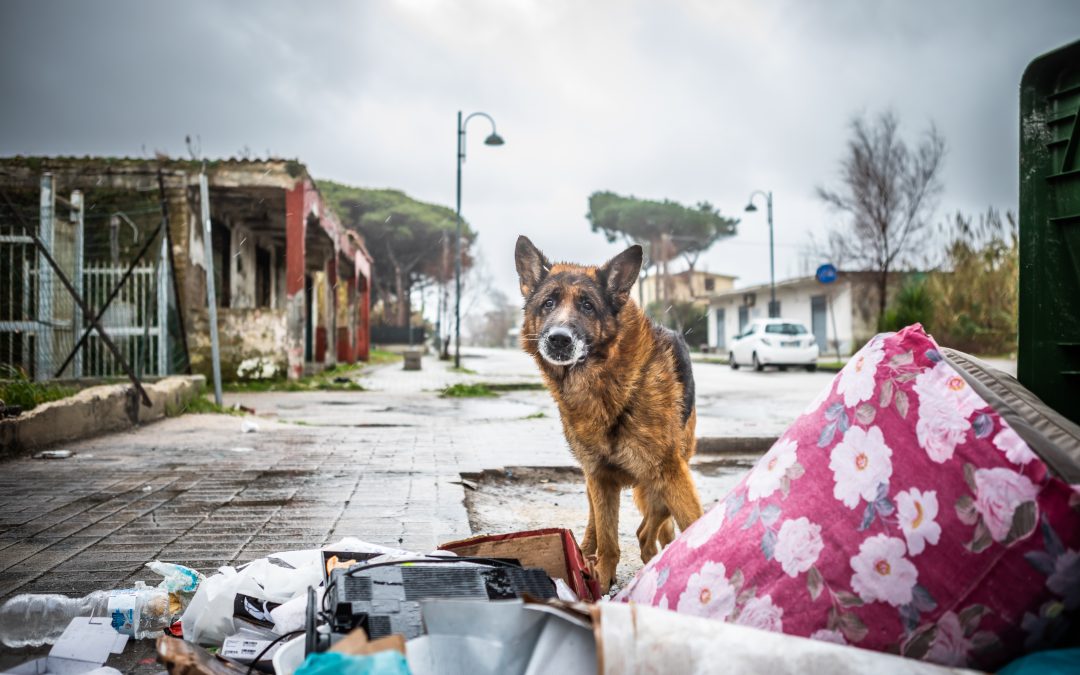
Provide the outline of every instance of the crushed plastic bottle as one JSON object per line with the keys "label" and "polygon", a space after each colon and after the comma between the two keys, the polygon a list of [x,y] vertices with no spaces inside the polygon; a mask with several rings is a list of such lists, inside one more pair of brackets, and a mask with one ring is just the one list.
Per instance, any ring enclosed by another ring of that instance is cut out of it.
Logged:
{"label": "crushed plastic bottle", "polygon": [[38,646],[56,641],[74,617],[83,616],[107,617],[116,630],[139,639],[157,636],[179,618],[203,578],[201,574],[184,566],[156,561],[146,565],[164,578],[157,587],[150,587],[139,581],[134,588],[94,592],[81,598],[52,594],[25,594],[16,596],[0,606],[0,642],[9,647]]}

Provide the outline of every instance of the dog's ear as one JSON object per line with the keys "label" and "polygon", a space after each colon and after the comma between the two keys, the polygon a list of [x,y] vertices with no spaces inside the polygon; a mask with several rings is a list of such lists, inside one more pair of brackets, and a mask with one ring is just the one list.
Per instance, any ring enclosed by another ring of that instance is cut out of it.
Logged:
{"label": "dog's ear", "polygon": [[524,298],[528,298],[540,283],[547,275],[550,269],[550,263],[526,236],[520,235],[516,241],[515,258],[516,267],[519,277],[520,290]]}
{"label": "dog's ear", "polygon": [[600,276],[604,281],[606,291],[613,300],[617,308],[621,308],[627,301],[632,287],[638,278],[643,259],[643,253],[641,245],[633,245],[604,264],[599,270]]}

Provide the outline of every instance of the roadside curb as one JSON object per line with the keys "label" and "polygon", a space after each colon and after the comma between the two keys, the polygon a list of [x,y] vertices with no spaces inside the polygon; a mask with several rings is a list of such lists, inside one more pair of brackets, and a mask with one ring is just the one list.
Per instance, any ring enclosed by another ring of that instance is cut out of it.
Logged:
{"label": "roadside curb", "polygon": [[202,391],[206,383],[203,375],[167,377],[154,383],[143,383],[152,404],[149,408],[140,404],[133,386],[124,384],[89,387],[68,398],[43,404],[16,418],[0,420],[0,460],[13,458],[21,454],[57,443],[72,441],[131,428],[142,423],[153,421],[178,411]]}
{"label": "roadside curb", "polygon": [[777,441],[778,437],[763,436],[759,437],[698,437],[697,442],[697,454],[763,454]]}

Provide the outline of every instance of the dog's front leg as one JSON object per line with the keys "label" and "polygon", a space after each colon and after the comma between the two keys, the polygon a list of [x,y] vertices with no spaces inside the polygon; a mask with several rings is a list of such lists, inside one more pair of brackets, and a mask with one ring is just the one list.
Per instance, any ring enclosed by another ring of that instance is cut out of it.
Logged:
{"label": "dog's front leg", "polygon": [[581,549],[583,554],[587,557],[596,554],[597,548],[597,544],[595,520],[594,514],[595,510],[593,503],[592,491],[587,488],[586,492],[588,503],[588,518],[582,543]]}
{"label": "dog's front leg", "polygon": [[618,482],[609,477],[593,476],[586,479],[586,486],[590,497],[592,516],[596,541],[596,553],[597,557],[596,570],[602,593],[607,593],[614,578],[620,555],[618,536],[618,523],[620,491]]}
{"label": "dog's front leg", "polygon": [[702,507],[688,464],[685,460],[680,460],[669,466],[661,483],[661,490],[668,509],[675,519],[681,531],[685,530],[703,514]]}

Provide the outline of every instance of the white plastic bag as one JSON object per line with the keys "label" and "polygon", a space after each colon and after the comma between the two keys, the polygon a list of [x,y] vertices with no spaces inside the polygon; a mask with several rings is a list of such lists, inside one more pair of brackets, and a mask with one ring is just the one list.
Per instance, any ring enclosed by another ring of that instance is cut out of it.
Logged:
{"label": "white plastic bag", "polygon": [[[319,587],[323,578],[321,548],[276,553],[236,568],[227,566],[219,568],[219,573],[202,581],[183,615],[182,622],[185,639],[205,646],[219,646],[228,635],[234,634],[233,617],[234,598],[238,593],[281,604],[305,595],[308,587]],[[415,555],[405,551],[368,543],[355,538],[346,538],[323,547],[327,550],[400,556]]]}

